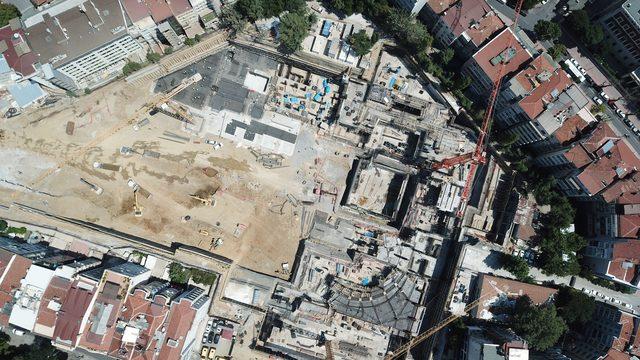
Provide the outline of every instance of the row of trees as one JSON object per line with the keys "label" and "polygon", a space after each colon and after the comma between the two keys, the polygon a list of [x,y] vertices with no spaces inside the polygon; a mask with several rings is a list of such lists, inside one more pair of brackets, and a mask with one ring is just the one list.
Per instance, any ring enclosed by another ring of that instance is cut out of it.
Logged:
{"label": "row of trees", "polygon": [[13,346],[9,344],[10,338],[6,333],[0,332],[0,358],[8,360],[63,360],[68,358],[67,354],[58,350],[52,346],[50,340],[39,337],[36,336],[33,344],[29,345],[24,344],[19,346]]}
{"label": "row of trees", "polygon": [[182,284],[186,284],[190,279],[196,283],[207,285],[213,285],[217,279],[217,275],[214,273],[194,268],[184,268],[181,264],[173,262],[169,267],[169,277],[172,282]]}
{"label": "row of trees", "polygon": [[235,32],[241,31],[246,26],[247,22],[254,22],[260,19],[276,16],[280,16],[279,34],[280,50],[286,54],[290,54],[300,49],[302,42],[307,35],[311,26],[317,19],[314,14],[308,13],[305,0],[293,0],[289,1],[281,0],[239,0],[232,6],[226,6],[223,10],[220,16],[220,25]]}
{"label": "row of trees", "polygon": [[8,4],[0,3],[0,27],[3,27],[7,25],[11,19],[21,16],[19,11],[14,5]]}
{"label": "row of trees", "polygon": [[556,295],[555,303],[536,306],[532,304],[531,299],[527,296],[521,296],[516,302],[514,313],[511,319],[511,325],[514,331],[528,342],[532,348],[542,351],[546,350],[556,344],[558,340],[567,330],[580,331],[592,318],[595,308],[595,300],[587,295],[569,287],[561,287]]}

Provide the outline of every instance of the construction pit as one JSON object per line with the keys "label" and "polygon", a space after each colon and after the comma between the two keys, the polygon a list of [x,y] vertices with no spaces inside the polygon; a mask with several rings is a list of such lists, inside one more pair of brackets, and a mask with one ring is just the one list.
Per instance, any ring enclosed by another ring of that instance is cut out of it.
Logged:
{"label": "construction pit", "polygon": [[[119,80],[80,98],[63,99],[50,108],[34,110],[3,121],[4,132],[0,149],[0,199],[8,209],[0,212],[3,217],[60,227],[54,220],[22,211],[12,203],[22,204],[60,216],[91,222],[167,245],[180,243],[194,246],[231,259],[238,264],[259,272],[284,277],[281,264],[293,262],[299,241],[313,217],[314,202],[318,200],[314,190],[321,183],[329,183],[337,194],[342,194],[352,158],[344,155],[351,152],[346,146],[318,137],[313,127],[304,124],[300,130],[292,156],[283,157],[282,165],[268,168],[257,162],[256,152],[219,136],[187,132],[183,123],[162,113],[151,114],[140,110],[155,98],[151,88],[133,87]],[[67,134],[69,121],[75,124],[72,136]],[[145,117],[149,123],[135,127]],[[211,146],[212,139],[219,145]]]}

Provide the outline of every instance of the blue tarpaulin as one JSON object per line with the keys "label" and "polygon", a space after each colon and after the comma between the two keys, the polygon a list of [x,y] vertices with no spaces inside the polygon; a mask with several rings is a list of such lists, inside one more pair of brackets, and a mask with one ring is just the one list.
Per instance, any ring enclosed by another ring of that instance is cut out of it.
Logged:
{"label": "blue tarpaulin", "polygon": [[367,286],[368,285],[370,281],[369,278],[364,278],[361,283],[362,283],[363,286]]}
{"label": "blue tarpaulin", "polygon": [[327,37],[330,35],[330,29],[332,25],[332,22],[328,20],[324,20],[323,27],[322,25],[321,35]]}
{"label": "blue tarpaulin", "polygon": [[329,94],[331,90],[330,86],[326,85],[324,88],[324,90],[325,94]]}
{"label": "blue tarpaulin", "polygon": [[314,100],[318,102],[321,100],[322,96],[320,93],[318,93],[314,96]]}
{"label": "blue tarpaulin", "polygon": [[394,77],[392,77],[389,82],[388,86],[391,90],[395,84],[397,79]]}

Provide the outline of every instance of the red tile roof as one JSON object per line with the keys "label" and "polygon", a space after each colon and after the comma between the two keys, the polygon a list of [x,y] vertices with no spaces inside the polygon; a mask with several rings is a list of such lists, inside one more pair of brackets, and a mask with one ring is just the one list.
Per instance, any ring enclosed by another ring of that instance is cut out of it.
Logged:
{"label": "red tile roof", "polygon": [[[196,314],[196,310],[191,307],[192,303],[188,299],[182,298],[179,303],[174,302],[171,307],[169,318],[169,322],[166,331],[166,335],[157,360],[171,360],[180,358],[180,353],[184,345],[185,336],[193,324]],[[174,348],[168,343],[174,340],[177,344]]]}
{"label": "red tile roof", "polygon": [[41,304],[36,319],[36,323],[34,331],[48,337],[52,336],[54,333],[45,333],[38,331],[41,326],[52,329],[54,328],[57,318],[57,312],[49,307],[49,303],[52,301],[57,303],[62,304],[71,286],[71,282],[67,279],[56,276],[54,276],[50,282],[42,297]]}
{"label": "red tile roof", "polygon": [[159,328],[166,322],[169,312],[169,306],[164,304],[164,301],[157,302],[151,299],[147,298],[147,293],[140,289],[136,289],[132,295],[128,297],[125,303],[126,310],[122,312],[120,319],[130,324],[126,326],[134,326],[136,320],[143,317],[148,327],[141,329],[136,343],[123,343],[121,334],[116,331],[109,351],[109,355],[117,358],[132,360],[149,360],[154,359],[155,350],[158,345],[154,335]]}
{"label": "red tile roof", "polygon": [[608,353],[601,359],[612,360],[629,360],[631,359],[630,355],[614,349],[609,349]]}
{"label": "red tile roof", "polygon": [[474,44],[477,46],[481,45],[497,32],[505,27],[505,23],[494,13],[496,12],[491,12],[485,16],[476,24],[468,29],[466,33]]}
{"label": "red tile roof", "polygon": [[631,238],[636,239],[640,238],[640,214],[625,214],[618,216],[618,237],[627,238]]}
{"label": "red tile roof", "polygon": [[[0,308],[4,308],[6,304],[13,301],[14,294],[21,286],[21,280],[25,277],[32,262],[32,261],[24,257],[18,255],[14,255],[8,266],[5,270],[2,281],[0,284]],[[0,316],[0,325],[8,326],[8,316]]]}
{"label": "red tile roof", "polygon": [[[598,157],[595,161],[588,165],[578,177],[587,190],[592,194],[597,194],[608,186],[630,174],[635,169],[640,168],[640,159],[628,144],[626,139],[614,141],[610,139],[594,152]],[[604,145],[609,146],[615,144],[607,152]]]}
{"label": "red tile roof", "polygon": [[441,16],[441,20],[447,25],[454,35],[454,37],[459,37],[462,33],[476,24],[486,15],[494,11],[484,0],[460,0]]}
{"label": "red tile roof", "polygon": [[[80,339],[79,345],[93,351],[106,352],[109,350],[112,338],[116,328],[115,324],[122,310],[122,307],[129,289],[128,287],[129,283],[126,277],[120,274],[108,270],[105,271],[104,280],[101,284],[98,295],[90,314],[85,330]],[[100,314],[100,308],[111,305],[112,309],[106,321],[106,331],[102,334],[93,332],[91,328]]]}
{"label": "red tile roof", "polygon": [[516,71],[524,64],[531,59],[531,55],[521,44],[510,28],[507,28],[487,43],[473,55],[473,58],[493,83],[496,81],[500,72],[500,68],[504,65],[503,76]]}
{"label": "red tile roof", "polygon": [[611,347],[612,349],[620,351],[625,351],[627,346],[631,339],[634,327],[634,318],[630,315],[625,313],[621,313],[619,324],[621,325],[620,331],[619,335],[615,338]]}
{"label": "red tile roof", "polygon": [[534,119],[544,111],[546,105],[552,102],[566,89],[573,83],[564,70],[555,67],[544,54],[537,57],[513,78],[520,83],[527,93],[519,102],[520,106],[530,119]]}
{"label": "red tile roof", "polygon": [[[80,330],[81,322],[90,305],[95,294],[96,288],[80,280],[75,280],[71,286],[63,303],[57,319],[54,332],[53,341],[72,347],[75,346]],[[90,290],[82,287],[88,287],[92,288]]]}
{"label": "red tile roof", "polygon": [[559,128],[553,133],[558,142],[561,144],[567,143],[574,139],[588,126],[588,122],[583,119],[578,113],[564,121],[560,128]]}
{"label": "red tile roof", "polygon": [[10,25],[8,25],[0,29],[0,48],[2,43],[6,44],[7,49],[2,54],[5,58],[9,66],[15,71],[23,76],[28,76],[36,72],[34,65],[37,61],[37,55],[31,51],[26,42],[24,31],[20,29],[13,30]]}
{"label": "red tile roof", "polygon": [[557,293],[557,289],[550,288],[538,285],[530,284],[514,280],[498,277],[483,273],[480,276],[479,282],[480,292],[478,296],[485,299],[478,308],[478,314],[490,309],[482,303],[500,294],[508,297],[515,298],[525,295],[529,296],[532,302],[537,305],[545,303],[553,296]]}
{"label": "red tile roof", "polygon": [[123,4],[130,19],[134,22],[136,22],[148,16],[151,16],[154,22],[158,24],[171,17],[180,15],[191,9],[191,6],[187,0],[124,0]]}
{"label": "red tile roof", "polygon": [[625,240],[627,241],[617,242],[613,246],[613,252],[608,271],[607,270],[608,275],[612,276],[622,281],[630,283],[633,281],[637,273],[637,267],[640,263],[640,240]]}
{"label": "red tile roof", "polygon": [[455,0],[427,0],[427,4],[436,14],[440,14],[446,10],[457,1]]}
{"label": "red tile roof", "polygon": [[616,182],[608,188],[602,193],[603,198],[607,203],[613,202],[621,204],[640,204],[640,173],[636,171],[623,178],[623,179]]}

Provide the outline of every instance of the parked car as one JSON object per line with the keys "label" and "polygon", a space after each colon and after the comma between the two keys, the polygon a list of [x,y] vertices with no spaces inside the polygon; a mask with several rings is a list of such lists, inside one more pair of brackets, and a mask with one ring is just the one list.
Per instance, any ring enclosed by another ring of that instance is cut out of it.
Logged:
{"label": "parked car", "polygon": [[595,96],[591,99],[598,105],[602,105],[603,104],[603,100],[597,96]]}
{"label": "parked car", "polygon": [[616,109],[615,111],[617,115],[624,119],[626,119],[626,114],[621,111],[620,109]]}
{"label": "parked car", "polygon": [[215,334],[214,339],[213,337],[213,342],[214,344],[218,344],[220,338],[220,334]]}
{"label": "parked car", "polygon": [[212,332],[210,332],[207,337],[207,341],[208,343],[212,343],[214,338],[214,333]]}
{"label": "parked car", "polygon": [[625,303],[622,305],[628,309],[633,309],[633,306],[629,304]]}
{"label": "parked car", "polygon": [[608,101],[610,99],[608,95],[603,91],[599,94],[604,100]]}
{"label": "parked car", "polygon": [[207,333],[206,333],[203,335],[202,344],[206,344],[207,343],[207,339],[208,339]]}

